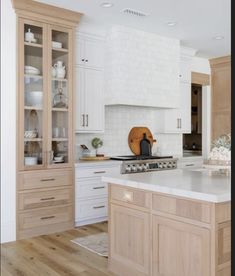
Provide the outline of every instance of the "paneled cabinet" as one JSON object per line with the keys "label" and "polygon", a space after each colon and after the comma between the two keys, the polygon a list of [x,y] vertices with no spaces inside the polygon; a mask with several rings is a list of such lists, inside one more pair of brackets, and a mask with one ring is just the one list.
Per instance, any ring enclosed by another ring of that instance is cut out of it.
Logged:
{"label": "paneled cabinet", "polygon": [[18,115],[17,138],[18,148],[17,178],[18,182],[17,189],[17,239],[67,229],[73,227],[73,211],[74,201],[72,196],[74,187],[73,182],[73,85],[73,58],[74,30],[81,14],[28,0],[27,5],[22,1],[14,0],[13,5],[18,15],[18,43],[17,47],[18,51]]}
{"label": "paneled cabinet", "polygon": [[100,132],[104,131],[104,105],[103,82],[103,71],[93,69],[85,68],[79,66],[75,68],[76,82],[76,107],[75,132]]}
{"label": "paneled cabinet", "polygon": [[75,69],[76,83],[76,107],[75,128],[75,132],[80,133],[98,133],[104,131],[104,78],[103,74],[104,64],[104,43],[103,39],[99,37],[94,35],[82,34],[79,33],[76,38],[77,48],[76,71]]}
{"label": "paneled cabinet", "polygon": [[192,58],[195,53],[195,50],[187,48],[181,48],[180,68],[179,77],[179,81],[180,101],[179,108],[173,109],[162,110],[163,119],[158,127],[157,131],[161,133],[191,133],[191,66]]}

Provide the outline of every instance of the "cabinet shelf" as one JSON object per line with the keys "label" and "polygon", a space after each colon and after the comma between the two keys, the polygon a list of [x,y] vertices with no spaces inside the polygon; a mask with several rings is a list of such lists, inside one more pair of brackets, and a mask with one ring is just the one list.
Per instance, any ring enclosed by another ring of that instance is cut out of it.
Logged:
{"label": "cabinet shelf", "polygon": [[34,106],[25,106],[24,109],[27,110],[36,110],[41,111],[44,109],[42,107]]}
{"label": "cabinet shelf", "polygon": [[39,48],[42,48],[44,46],[41,44],[36,43],[24,42],[24,45],[27,46]]}
{"label": "cabinet shelf", "polygon": [[56,81],[65,82],[69,81],[67,79],[57,78],[52,78],[52,81]]}
{"label": "cabinet shelf", "polygon": [[66,108],[52,108],[52,111],[59,112],[68,112],[68,109]]}
{"label": "cabinet shelf", "polygon": [[59,52],[68,53],[68,49],[62,48],[52,48],[53,51]]}
{"label": "cabinet shelf", "polygon": [[59,142],[67,142],[68,140],[68,138],[52,138],[52,141]]}
{"label": "cabinet shelf", "polygon": [[24,77],[27,78],[41,79],[44,77],[41,75],[27,74],[25,74]]}
{"label": "cabinet shelf", "polygon": [[40,138],[24,138],[24,141],[27,142],[40,142],[44,139]]}

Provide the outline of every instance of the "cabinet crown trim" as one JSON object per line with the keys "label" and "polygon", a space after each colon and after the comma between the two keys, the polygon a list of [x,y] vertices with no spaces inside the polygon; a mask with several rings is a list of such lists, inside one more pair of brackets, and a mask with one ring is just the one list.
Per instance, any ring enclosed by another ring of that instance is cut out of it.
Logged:
{"label": "cabinet crown trim", "polygon": [[231,63],[231,56],[229,55],[230,56],[216,57],[218,58],[209,59],[210,65],[211,68],[215,68],[221,66],[226,66]]}
{"label": "cabinet crown trim", "polygon": [[40,14],[44,16],[48,16],[50,17],[68,21],[73,25],[75,25],[79,23],[80,18],[82,15],[82,13],[75,12],[67,9],[61,8],[55,6],[37,2],[36,1],[28,0],[12,0],[12,4],[17,14],[28,13],[28,12]]}

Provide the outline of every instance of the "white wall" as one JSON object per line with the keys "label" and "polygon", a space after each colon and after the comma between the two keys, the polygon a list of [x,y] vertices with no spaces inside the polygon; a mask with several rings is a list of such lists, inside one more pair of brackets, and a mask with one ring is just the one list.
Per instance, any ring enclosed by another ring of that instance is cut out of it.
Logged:
{"label": "white wall", "polygon": [[15,211],[16,167],[16,91],[16,17],[10,0],[5,0],[1,2],[1,243],[15,240],[16,235],[15,230],[15,217],[16,219]]}
{"label": "white wall", "polygon": [[198,57],[194,57],[192,61],[192,64],[191,71],[196,72],[207,74],[209,74],[209,76],[211,72],[210,67],[209,60],[207,59]]}

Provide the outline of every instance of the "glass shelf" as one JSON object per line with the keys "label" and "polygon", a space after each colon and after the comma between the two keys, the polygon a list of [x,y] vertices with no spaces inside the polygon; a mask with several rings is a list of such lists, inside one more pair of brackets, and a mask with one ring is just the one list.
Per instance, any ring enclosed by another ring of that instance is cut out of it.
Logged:
{"label": "glass shelf", "polygon": [[53,51],[61,52],[66,53],[68,53],[68,49],[62,48],[52,48]]}
{"label": "glass shelf", "polygon": [[66,108],[52,108],[52,111],[59,112],[68,112],[68,109]]}
{"label": "glass shelf", "polygon": [[27,142],[40,142],[44,139],[40,138],[24,138],[24,141]]}
{"label": "glass shelf", "polygon": [[69,81],[67,79],[57,78],[52,78],[52,81],[56,81],[65,82]]}
{"label": "glass shelf", "polygon": [[42,107],[34,106],[25,106],[24,109],[27,110],[36,110],[41,111],[44,109]]}
{"label": "glass shelf", "polygon": [[41,75],[27,74],[25,74],[24,77],[27,78],[41,79],[44,77]]}
{"label": "glass shelf", "polygon": [[24,41],[24,45],[27,46],[41,48],[43,47],[42,44],[35,43],[25,42]]}
{"label": "glass shelf", "polygon": [[68,141],[68,138],[52,138],[52,141],[60,142],[64,142]]}

